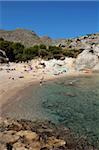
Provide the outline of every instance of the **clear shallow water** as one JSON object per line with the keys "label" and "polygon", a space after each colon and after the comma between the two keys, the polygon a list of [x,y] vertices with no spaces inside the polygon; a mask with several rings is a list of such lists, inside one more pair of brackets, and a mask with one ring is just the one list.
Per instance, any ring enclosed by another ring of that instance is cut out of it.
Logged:
{"label": "clear shallow water", "polygon": [[87,136],[89,140],[90,141],[95,144],[99,145],[98,140],[99,142],[99,74],[95,75],[82,77],[84,76],[76,77],[67,77],[65,78],[47,82],[42,86],[36,85],[32,87],[32,86],[27,89],[21,93],[20,92],[21,98],[19,95],[17,98],[16,103],[15,101],[10,104],[6,110],[6,115],[18,118],[32,119],[34,118],[45,119],[49,119],[55,122],[55,123],[62,124],[71,129],[76,133],[79,135]]}

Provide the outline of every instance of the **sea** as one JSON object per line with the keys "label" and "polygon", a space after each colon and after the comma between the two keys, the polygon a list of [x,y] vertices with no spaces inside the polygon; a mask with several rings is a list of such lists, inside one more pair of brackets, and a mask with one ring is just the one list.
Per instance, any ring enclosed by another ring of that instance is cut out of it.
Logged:
{"label": "sea", "polygon": [[95,145],[99,145],[99,75],[98,73],[90,75],[70,76],[68,76],[63,78],[59,78],[54,80],[44,82],[41,86],[39,83],[35,84],[32,84],[19,92],[16,97],[16,101],[14,96],[11,102],[6,108],[4,112],[3,113],[3,109],[2,108],[2,112],[5,116],[20,119],[37,120],[35,119],[44,120],[50,120],[55,123],[66,127],[70,129],[78,136],[82,136],[87,138],[89,142],[90,142]]}

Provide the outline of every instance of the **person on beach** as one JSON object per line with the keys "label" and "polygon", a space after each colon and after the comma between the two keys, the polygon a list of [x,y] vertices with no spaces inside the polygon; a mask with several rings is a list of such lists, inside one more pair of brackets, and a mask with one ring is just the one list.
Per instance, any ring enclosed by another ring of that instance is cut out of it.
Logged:
{"label": "person on beach", "polygon": [[40,87],[42,85],[42,81],[40,79]]}
{"label": "person on beach", "polygon": [[40,80],[40,87],[42,84],[44,79],[44,75]]}

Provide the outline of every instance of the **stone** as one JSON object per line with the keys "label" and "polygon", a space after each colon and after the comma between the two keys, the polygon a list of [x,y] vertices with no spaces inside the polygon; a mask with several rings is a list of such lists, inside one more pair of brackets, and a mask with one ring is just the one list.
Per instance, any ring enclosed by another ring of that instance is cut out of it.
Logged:
{"label": "stone", "polygon": [[0,139],[2,143],[15,143],[19,138],[19,136],[15,134],[17,133],[14,131],[4,131],[6,132],[1,132],[0,135]]}
{"label": "stone", "polygon": [[52,136],[53,137],[49,137],[47,142],[46,147],[50,148],[55,147],[64,146],[66,143],[64,140],[58,139]]}
{"label": "stone", "polygon": [[13,150],[27,150],[29,149],[25,148],[25,144],[24,144],[20,142],[15,142],[17,143],[13,144]]}
{"label": "stone", "polygon": [[[1,118],[0,123],[0,128],[2,125],[2,129],[0,133],[0,150],[40,150],[72,150],[76,149],[78,150],[82,150],[84,149],[89,150],[93,149],[93,146],[89,144],[86,138],[79,139],[79,136],[78,138],[74,136],[70,130],[62,126],[56,126],[55,124],[45,120],[44,122],[39,121],[31,122],[33,121],[23,120],[15,120],[11,119],[3,120]],[[18,129],[19,126],[19,131]],[[20,129],[21,126],[21,131]],[[99,149],[94,149],[97,150]],[[17,125],[17,129],[16,127]],[[3,128],[4,126],[4,130]]]}
{"label": "stone", "polygon": [[0,49],[0,63],[7,63],[9,61],[6,55],[5,51],[4,51]]}
{"label": "stone", "polygon": [[98,56],[93,53],[92,54],[89,50],[85,50],[80,54],[79,54],[75,62],[75,69],[78,70],[91,69],[92,69],[99,63],[99,59]]}
{"label": "stone", "polygon": [[32,142],[29,146],[30,150],[40,150],[42,145],[40,141],[36,141]]}
{"label": "stone", "polygon": [[20,130],[22,131],[17,132],[16,136],[17,135],[21,137],[25,136],[24,137],[28,140],[31,141],[32,140],[36,140],[40,137],[34,132],[30,131],[25,130],[27,131]]}
{"label": "stone", "polygon": [[6,145],[2,143],[0,143],[0,150],[7,150],[6,147]]}

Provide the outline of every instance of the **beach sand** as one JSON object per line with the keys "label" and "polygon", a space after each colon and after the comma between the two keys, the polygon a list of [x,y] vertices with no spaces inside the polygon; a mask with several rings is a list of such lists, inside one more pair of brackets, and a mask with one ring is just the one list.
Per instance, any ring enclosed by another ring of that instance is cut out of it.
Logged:
{"label": "beach sand", "polygon": [[[0,65],[0,68],[2,68],[0,72],[0,107],[2,112],[2,108],[10,103],[12,99],[16,100],[17,99],[16,95],[19,96],[21,95],[16,94],[25,88],[31,85],[38,83],[39,86],[42,86],[43,84],[43,82],[45,82],[49,80],[53,80],[59,78],[65,77],[68,76],[72,76],[85,75],[90,75],[90,73],[79,72],[72,70],[68,72],[64,72],[56,74],[54,73],[54,69],[52,68],[45,68],[39,65],[38,66],[38,62],[35,62],[31,64],[33,65],[27,64],[19,64],[13,63],[9,65],[11,66],[4,65]],[[2,113],[1,111],[0,114]]]}

